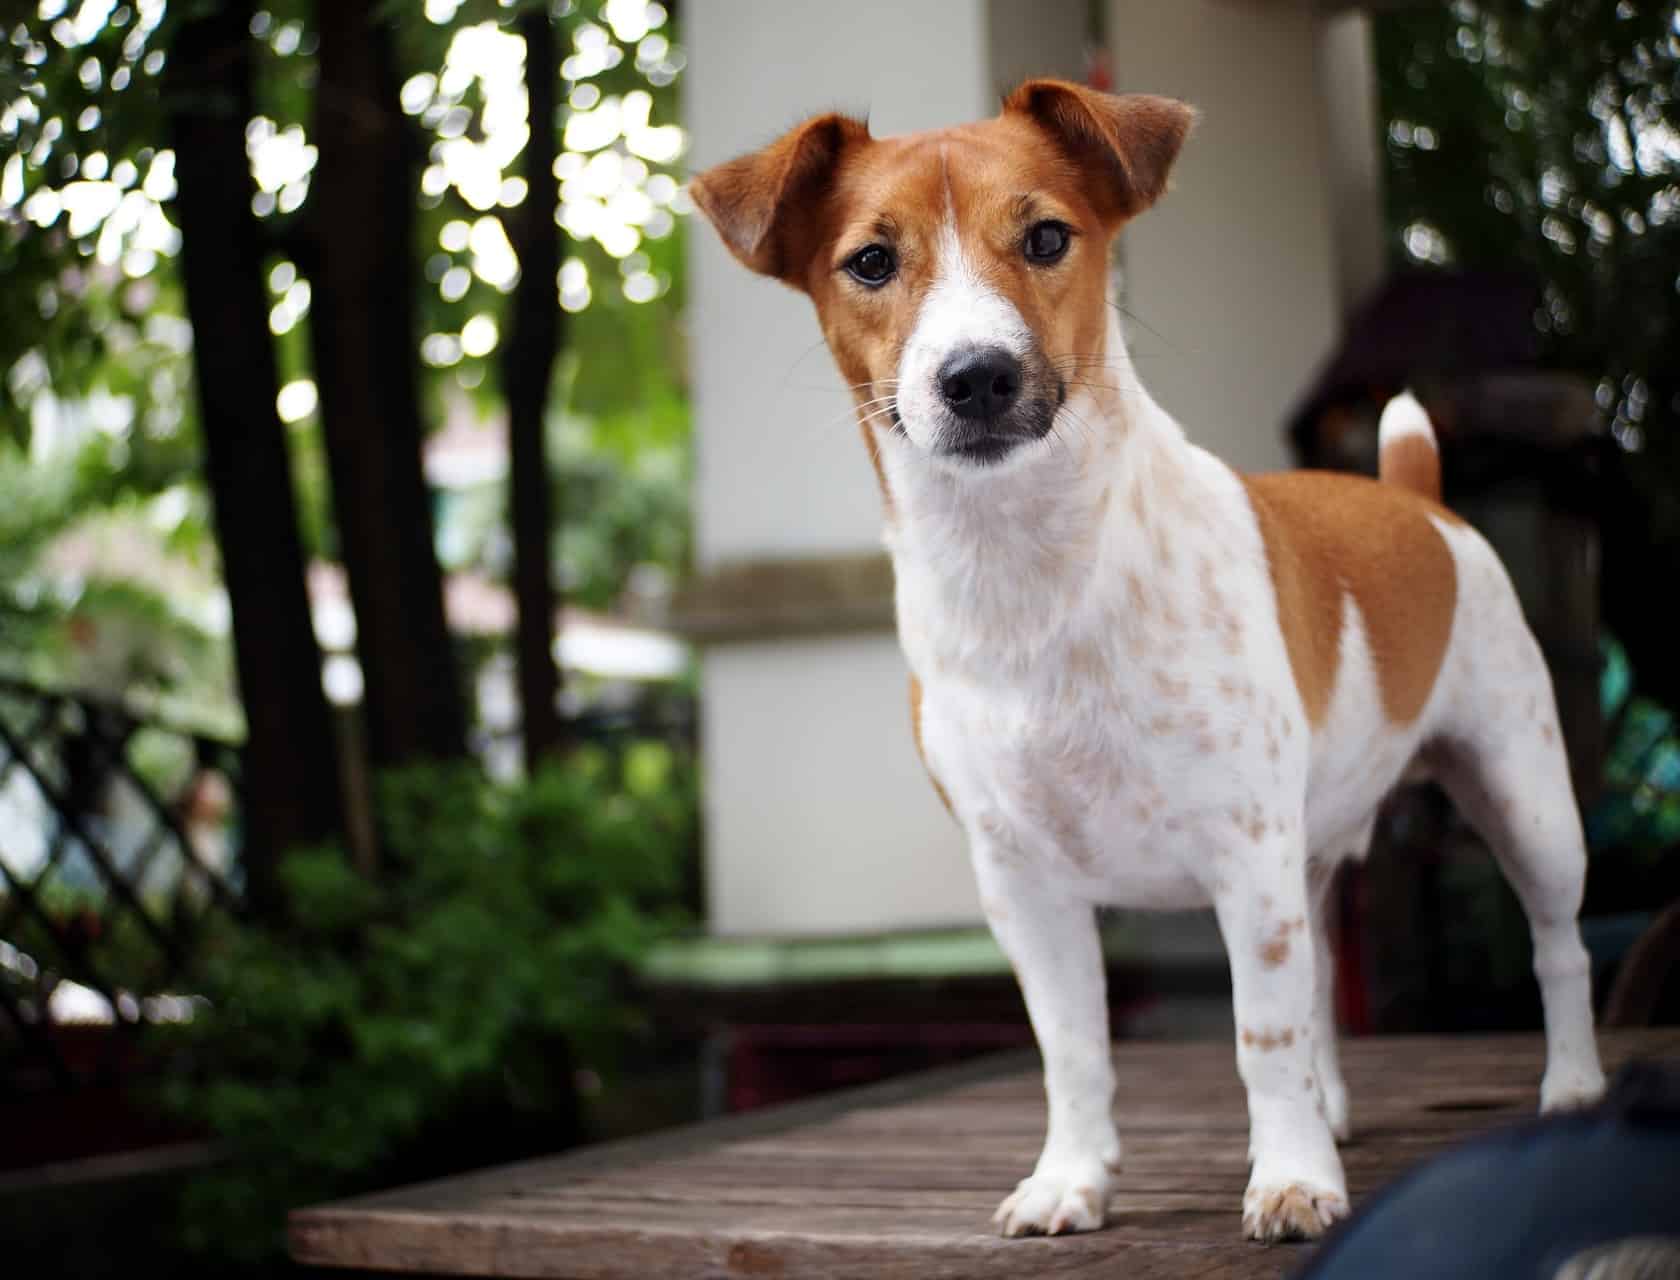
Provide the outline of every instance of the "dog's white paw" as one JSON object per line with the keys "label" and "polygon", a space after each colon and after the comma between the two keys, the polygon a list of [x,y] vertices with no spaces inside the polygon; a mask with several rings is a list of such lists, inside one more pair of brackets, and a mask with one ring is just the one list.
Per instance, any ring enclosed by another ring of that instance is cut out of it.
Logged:
{"label": "dog's white paw", "polygon": [[1243,1225],[1246,1238],[1269,1244],[1289,1240],[1310,1240],[1321,1236],[1331,1223],[1347,1215],[1349,1208],[1346,1195],[1300,1182],[1272,1185],[1251,1185],[1245,1194],[1243,1205]]}
{"label": "dog's white paw", "polygon": [[1006,1238],[1042,1234],[1051,1235],[1096,1230],[1103,1227],[1112,1180],[1107,1166],[1099,1162],[1038,1171],[1021,1181],[994,1213],[993,1222]]}
{"label": "dog's white paw", "polygon": [[1563,1112],[1582,1109],[1599,1101],[1605,1092],[1606,1084],[1602,1071],[1593,1063],[1584,1066],[1552,1069],[1547,1071],[1542,1081],[1540,1109],[1542,1113]]}

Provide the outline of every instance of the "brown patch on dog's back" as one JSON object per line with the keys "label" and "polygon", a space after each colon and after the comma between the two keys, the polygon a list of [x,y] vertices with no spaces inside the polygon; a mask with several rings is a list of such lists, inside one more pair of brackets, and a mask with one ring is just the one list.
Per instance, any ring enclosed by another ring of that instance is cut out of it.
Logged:
{"label": "brown patch on dog's back", "polygon": [[1264,542],[1289,661],[1310,722],[1322,724],[1333,691],[1339,658],[1343,590],[1351,593],[1361,612],[1387,718],[1401,725],[1415,720],[1428,701],[1450,637],[1457,596],[1456,563],[1430,516],[1457,519],[1443,508],[1401,487],[1354,476],[1317,472],[1292,472],[1243,478]]}
{"label": "brown patch on dog's back", "polygon": [[1341,619],[1341,589],[1334,577],[1323,575],[1292,532],[1291,523],[1275,506],[1265,482],[1276,477],[1243,478],[1255,514],[1273,584],[1280,625],[1294,678],[1310,723],[1321,724],[1327,712],[1339,658]]}

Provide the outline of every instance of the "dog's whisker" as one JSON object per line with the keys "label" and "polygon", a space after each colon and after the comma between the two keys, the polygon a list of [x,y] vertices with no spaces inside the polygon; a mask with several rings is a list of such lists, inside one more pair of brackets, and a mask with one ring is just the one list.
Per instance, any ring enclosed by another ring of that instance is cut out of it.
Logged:
{"label": "dog's whisker", "polygon": [[880,414],[892,411],[896,406],[896,397],[886,396],[858,405],[852,405],[832,416],[811,421],[805,428],[806,435],[813,436],[827,433],[849,423],[854,424],[865,421]]}
{"label": "dog's whisker", "polygon": [[889,405],[857,416],[856,420],[859,425],[865,426],[883,424],[896,425],[898,420],[896,407]]}
{"label": "dog's whisker", "polygon": [[813,353],[826,345],[825,339],[820,336],[815,342],[800,352],[783,372],[778,385],[778,395],[783,394],[790,388],[794,374]]}
{"label": "dog's whisker", "polygon": [[1122,316],[1144,329],[1161,341],[1171,350],[1178,351],[1176,344],[1166,337],[1119,301],[1111,299],[1107,303]]}
{"label": "dog's whisker", "polygon": [[1114,360],[1087,359],[1089,360],[1065,360],[1053,366],[1057,373],[1067,377],[1088,376],[1095,372],[1108,372],[1123,376],[1131,375],[1131,369],[1126,363]]}
{"label": "dog's whisker", "polygon": [[1097,435],[1095,428],[1085,420],[1083,416],[1076,413],[1068,413],[1067,416],[1070,423],[1081,435],[1087,444],[1095,442]]}

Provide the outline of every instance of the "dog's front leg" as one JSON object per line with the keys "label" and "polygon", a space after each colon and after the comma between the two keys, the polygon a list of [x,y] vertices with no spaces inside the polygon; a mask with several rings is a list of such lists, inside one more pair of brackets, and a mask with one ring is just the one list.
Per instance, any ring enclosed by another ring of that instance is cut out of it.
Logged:
{"label": "dog's front leg", "polygon": [[1036,1167],[1000,1205],[993,1219],[1005,1236],[1095,1230],[1103,1225],[1108,1195],[1119,1167],[1120,1145],[1112,1119],[1113,1079],[1102,956],[1093,907],[1011,862],[1009,855],[978,847],[974,858],[988,923],[1017,974],[1043,1060],[1048,1108],[1047,1136]]}
{"label": "dog's front leg", "polygon": [[1282,837],[1226,858],[1226,871],[1214,900],[1232,974],[1238,1069],[1247,1091],[1250,1126],[1251,1177],[1243,1202],[1244,1230],[1250,1238],[1266,1242],[1317,1237],[1349,1208],[1345,1180],[1316,1073],[1313,1014],[1315,949],[1310,927],[1303,853],[1296,838]]}

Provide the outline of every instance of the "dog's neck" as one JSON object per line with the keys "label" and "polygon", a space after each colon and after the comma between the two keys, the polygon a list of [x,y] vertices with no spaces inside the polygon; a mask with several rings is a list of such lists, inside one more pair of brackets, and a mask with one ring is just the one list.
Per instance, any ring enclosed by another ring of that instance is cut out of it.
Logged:
{"label": "dog's neck", "polygon": [[[1093,575],[1147,567],[1160,532],[1149,525],[1170,515],[1155,499],[1185,494],[1190,477],[1189,448],[1180,428],[1139,384],[1116,317],[1110,318],[1103,357],[1074,372],[1053,432],[1001,465],[987,468],[957,467],[938,462],[899,439],[881,439],[880,458],[892,508],[884,540],[896,566],[900,635],[912,659],[924,644],[939,649],[941,665],[964,664],[967,646],[987,645],[986,663],[1031,664],[1087,594]],[[998,652],[1001,636],[1011,652]]]}

